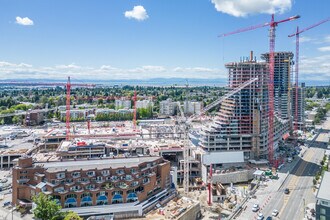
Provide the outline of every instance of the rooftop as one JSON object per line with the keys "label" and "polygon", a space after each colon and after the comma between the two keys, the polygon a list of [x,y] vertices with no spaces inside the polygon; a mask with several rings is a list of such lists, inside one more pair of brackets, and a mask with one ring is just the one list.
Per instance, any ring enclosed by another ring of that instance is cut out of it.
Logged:
{"label": "rooftop", "polygon": [[29,150],[27,149],[9,149],[11,150],[6,150],[0,151],[0,155],[4,156],[5,155],[19,155],[24,154]]}
{"label": "rooftop", "polygon": [[133,158],[106,158],[94,160],[84,160],[64,161],[60,161],[44,163],[36,163],[36,165],[39,165],[45,168],[50,172],[54,172],[73,171],[83,169],[83,170],[96,169],[103,169],[110,168],[110,167],[114,169],[126,167],[136,167],[140,164],[146,162],[152,162],[160,158],[161,157],[137,157]]}
{"label": "rooftop", "polygon": [[330,200],[330,192],[329,188],[330,184],[330,172],[325,172],[321,182],[320,187],[318,191],[316,198],[317,196],[317,200],[318,199]]}

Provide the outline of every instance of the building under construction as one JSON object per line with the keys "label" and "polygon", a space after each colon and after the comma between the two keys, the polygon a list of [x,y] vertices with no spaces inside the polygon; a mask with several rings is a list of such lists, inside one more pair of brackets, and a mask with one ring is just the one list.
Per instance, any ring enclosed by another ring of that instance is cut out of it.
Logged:
{"label": "building under construction", "polygon": [[[301,85],[302,86],[298,87],[298,95],[296,96],[296,91],[294,88],[292,91],[292,103],[294,103],[295,103],[296,98],[297,96],[298,97],[297,116],[298,121],[297,122],[294,119],[293,123],[295,126],[295,123],[299,124],[298,125],[298,130],[304,130],[305,126],[305,113],[304,115],[305,107],[305,83],[301,83]],[[293,104],[292,107],[292,115],[295,115],[295,105]]]}
{"label": "building under construction", "polygon": [[[250,58],[243,57],[240,62],[232,62],[225,65],[228,70],[228,88],[231,90],[254,78],[259,79],[247,86],[221,103],[217,119],[208,127],[203,128],[200,145],[205,153],[203,157],[203,163],[207,166],[212,164],[220,168],[224,168],[230,166],[239,166],[247,161],[262,162],[262,159],[268,159],[268,152],[269,130],[268,124],[269,94],[268,86],[269,80],[269,54],[267,53],[261,56],[266,62],[258,62],[251,51]],[[293,54],[290,52],[275,52],[274,80],[274,107],[275,111],[274,126],[274,151],[282,140],[288,138],[290,129],[292,128],[292,118],[291,97],[290,93],[291,83],[290,77]]]}
{"label": "building under construction", "polygon": [[[201,146],[206,153],[203,160],[207,165],[212,164],[218,164],[221,168],[224,163],[232,164],[243,163],[250,159],[254,159],[267,158],[268,120],[268,91],[269,69],[266,62],[257,62],[251,51],[250,58],[241,58],[240,62],[227,63],[226,66],[229,75],[228,84],[228,89],[233,89],[238,87],[247,81],[254,78],[258,78],[258,80],[245,87],[222,103],[217,118],[213,124],[208,127],[203,128],[201,142]],[[218,159],[223,156],[227,159],[221,161]]]}
{"label": "building under construction", "polygon": [[[292,119],[291,108],[290,90],[291,88],[291,71],[293,56],[293,52],[275,52],[274,55],[275,64],[274,67],[274,111],[275,115],[276,115],[282,119]],[[265,60],[269,64],[269,53],[261,54],[261,58]]]}

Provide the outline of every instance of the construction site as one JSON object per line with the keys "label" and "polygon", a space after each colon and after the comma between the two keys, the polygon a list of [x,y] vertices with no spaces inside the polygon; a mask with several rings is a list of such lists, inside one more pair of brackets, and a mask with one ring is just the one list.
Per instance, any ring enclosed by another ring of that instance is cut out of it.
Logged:
{"label": "construction site", "polygon": [[[96,121],[89,117],[83,122],[71,122],[71,86],[94,87],[90,84],[72,84],[69,76],[66,85],[66,106],[62,113],[65,118],[65,124],[60,122],[55,125],[46,127],[39,135],[31,148],[7,151],[1,151],[1,168],[8,168],[18,164],[14,180],[23,185],[15,187],[32,190],[34,194],[43,191],[55,196],[64,209],[72,208],[86,218],[97,219],[111,214],[118,218],[127,218],[144,217],[148,219],[178,219],[223,218],[234,215],[239,209],[239,204],[247,201],[252,196],[263,181],[276,183],[278,172],[287,159],[282,149],[288,146],[297,147],[298,130],[304,131],[304,83],[299,87],[297,65],[295,78],[293,74],[294,54],[288,51],[275,51],[275,28],[279,23],[299,19],[298,15],[276,22],[273,15],[271,22],[263,25],[240,30],[222,35],[223,37],[266,26],[270,26],[270,52],[261,54],[258,60],[251,50],[249,56],[242,56],[239,60],[225,64],[228,74],[228,81],[225,95],[199,110],[199,114],[186,114],[183,108],[189,100],[188,84],[185,102],[169,106],[178,114],[163,119],[137,120],[137,90],[132,98],[134,106],[131,112],[134,120],[103,123]],[[30,204],[29,196],[15,192],[12,199],[18,204]],[[108,205],[112,213],[106,213],[95,206],[100,205]],[[38,172],[43,169],[50,173],[44,185],[42,179],[44,175]],[[71,165],[80,164],[83,168],[76,167],[73,171],[60,163]],[[19,176],[19,172],[28,172],[27,167],[34,172],[25,176]],[[82,177],[77,187],[72,179]],[[83,206],[93,206],[92,210],[89,214]],[[85,186],[90,195],[81,194]],[[128,205],[128,210],[125,215],[124,205]],[[212,110],[216,110],[213,116],[208,113]]]}

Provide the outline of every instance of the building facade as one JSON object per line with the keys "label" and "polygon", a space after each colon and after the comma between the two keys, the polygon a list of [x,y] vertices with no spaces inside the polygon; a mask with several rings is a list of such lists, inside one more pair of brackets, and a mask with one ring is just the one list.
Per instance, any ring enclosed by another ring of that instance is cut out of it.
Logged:
{"label": "building facade", "polygon": [[325,172],[320,185],[316,198],[316,220],[329,220],[330,218],[330,193],[329,189],[330,181],[330,172]]}
{"label": "building facade", "polygon": [[[291,84],[291,70],[293,62],[292,63],[293,57],[293,52],[275,52],[275,58],[274,56],[275,61],[274,70],[274,113],[279,117],[283,119],[292,119],[291,110],[291,102],[292,104],[290,92]],[[269,64],[269,53],[261,54],[261,58],[265,60]]]}
{"label": "building facade", "polygon": [[170,163],[162,158],[149,156],[151,157],[144,157],[113,159],[105,158],[97,160],[85,160],[61,161],[42,163],[33,163],[31,157],[20,157],[17,164],[13,169],[13,191],[12,198],[13,204],[30,204],[33,196],[41,192],[51,196],[64,208],[105,205],[137,202],[141,202],[146,200],[161,191],[170,187]]}
{"label": "building facade", "polygon": [[298,106],[297,110],[298,116],[298,120],[297,122],[299,131],[300,130],[305,130],[305,83],[301,83],[301,85],[302,86],[298,87],[298,94],[296,95],[296,89],[294,88],[292,88],[292,116],[294,117],[293,120],[293,124],[294,126],[296,122],[295,120],[296,104],[295,106],[296,101],[296,97],[298,98]]}
{"label": "building facade", "polygon": [[201,102],[187,101],[188,102],[184,102],[184,110],[185,114],[189,114],[189,115],[193,114],[200,115],[201,113],[202,108],[202,104]]}
{"label": "building facade", "polygon": [[117,100],[115,100],[115,108],[118,109],[130,109],[131,107],[131,100],[119,99]]}
{"label": "building facade", "polygon": [[136,107],[137,109],[144,108],[152,108],[153,106],[153,102],[149,100],[139,100],[137,101],[136,102]]}
{"label": "building facade", "polygon": [[164,100],[160,102],[160,115],[165,116],[172,116],[176,114],[177,110],[178,104],[177,102],[173,102],[172,99],[166,99],[168,100]]}

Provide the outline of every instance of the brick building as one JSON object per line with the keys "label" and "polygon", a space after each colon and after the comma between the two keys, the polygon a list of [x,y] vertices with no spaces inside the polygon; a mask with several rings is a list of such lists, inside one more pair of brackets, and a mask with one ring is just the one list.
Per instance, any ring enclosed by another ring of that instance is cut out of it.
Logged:
{"label": "brick building", "polygon": [[115,205],[118,209],[118,204],[125,203],[124,206],[128,206],[132,207],[132,203],[137,203],[145,201],[170,187],[170,163],[162,158],[149,156],[151,157],[136,157],[116,159],[105,158],[96,160],[83,160],[61,161],[42,163],[34,163],[31,157],[20,157],[17,164],[13,169],[13,191],[12,198],[13,204],[21,204],[30,205],[33,196],[41,192],[51,196],[64,208],[75,208],[78,214],[81,207],[90,206],[90,214],[93,208],[98,209],[99,204],[104,206],[102,211],[111,210]]}

